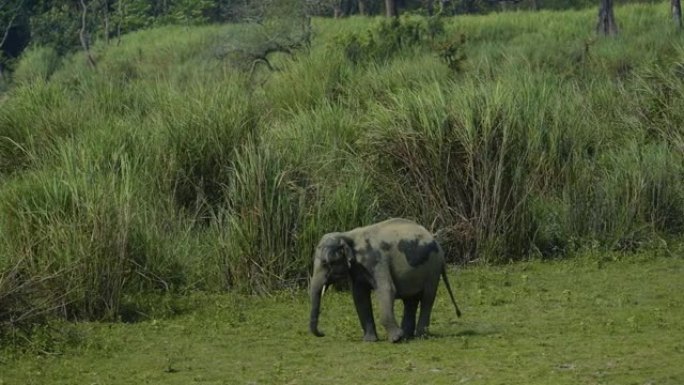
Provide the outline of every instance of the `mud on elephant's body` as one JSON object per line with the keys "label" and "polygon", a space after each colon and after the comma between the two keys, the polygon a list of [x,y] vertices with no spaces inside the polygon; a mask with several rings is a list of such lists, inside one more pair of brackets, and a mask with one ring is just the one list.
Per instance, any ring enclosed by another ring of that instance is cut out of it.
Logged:
{"label": "mud on elephant's body", "polygon": [[[346,277],[350,277],[354,302],[366,341],[377,341],[377,336],[370,295],[371,290],[375,290],[380,308],[380,321],[387,331],[389,339],[394,342],[417,335],[424,335],[430,322],[430,317],[441,275],[444,280],[458,317],[460,313],[453,296],[446,274],[443,250],[429,231],[414,222],[403,219],[391,219],[379,223],[345,232],[324,234],[315,251],[313,276],[311,282],[311,294],[312,306],[310,318],[310,331],[317,336],[324,336],[318,329],[318,320],[322,292],[325,286],[336,280]],[[397,297],[404,301],[404,312],[401,327],[397,324],[394,314],[394,301]],[[420,314],[416,326],[416,313],[420,305]]]}

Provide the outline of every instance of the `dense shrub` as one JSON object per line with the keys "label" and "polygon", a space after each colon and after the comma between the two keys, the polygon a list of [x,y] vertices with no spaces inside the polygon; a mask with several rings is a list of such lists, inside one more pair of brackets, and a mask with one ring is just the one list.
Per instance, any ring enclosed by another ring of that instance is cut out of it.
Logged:
{"label": "dense shrub", "polygon": [[392,56],[396,55],[425,41],[428,36],[427,26],[422,19],[407,17],[400,18],[380,19],[374,27],[360,33],[352,33],[339,36],[333,49],[342,49],[347,59],[356,64],[362,62],[368,61],[383,62],[389,60]]}

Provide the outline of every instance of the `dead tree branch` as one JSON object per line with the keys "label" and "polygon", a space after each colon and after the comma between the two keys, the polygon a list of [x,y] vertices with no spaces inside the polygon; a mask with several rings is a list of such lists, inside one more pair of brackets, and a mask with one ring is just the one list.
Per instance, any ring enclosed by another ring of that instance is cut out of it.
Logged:
{"label": "dead tree branch", "polygon": [[308,20],[308,24],[304,26],[302,32],[293,37],[267,33],[264,31],[259,31],[259,42],[245,46],[230,46],[224,49],[222,53],[219,53],[219,57],[227,57],[235,63],[239,67],[248,69],[250,73],[253,73],[258,63],[264,64],[271,72],[279,70],[271,64],[270,56],[276,53],[282,53],[290,56],[294,56],[296,51],[310,47],[312,29]]}

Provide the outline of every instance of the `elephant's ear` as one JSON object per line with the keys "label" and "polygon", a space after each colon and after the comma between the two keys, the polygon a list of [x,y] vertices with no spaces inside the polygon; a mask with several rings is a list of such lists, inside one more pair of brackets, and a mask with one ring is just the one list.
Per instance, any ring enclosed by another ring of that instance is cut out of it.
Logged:
{"label": "elephant's ear", "polygon": [[350,244],[349,240],[348,240],[344,238],[340,238],[341,253],[344,257],[347,263],[347,267],[349,268],[351,267],[351,263],[354,258],[354,252],[351,245]]}

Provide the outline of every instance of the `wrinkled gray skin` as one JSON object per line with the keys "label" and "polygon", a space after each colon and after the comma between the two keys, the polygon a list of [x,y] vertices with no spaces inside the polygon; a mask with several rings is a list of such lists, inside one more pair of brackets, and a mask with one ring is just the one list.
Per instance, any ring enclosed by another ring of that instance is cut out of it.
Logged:
{"label": "wrinkled gray skin", "polygon": [[[318,319],[320,312],[321,298],[324,287],[337,280],[350,277],[353,299],[364,334],[364,341],[378,341],[370,296],[371,291],[375,289],[380,309],[380,321],[387,331],[389,340],[396,342],[406,338],[424,335],[430,322],[430,317],[441,275],[444,280],[458,317],[461,313],[455,301],[446,275],[444,255],[440,245],[426,229],[412,221],[401,219],[391,219],[379,223],[345,232],[330,233],[323,236],[315,250],[313,275],[311,281],[311,297],[310,332],[319,337],[325,335],[318,330]],[[397,324],[394,314],[394,299],[401,299],[404,303],[404,311],[401,327]],[[420,315],[416,326],[416,313],[420,305]]]}

